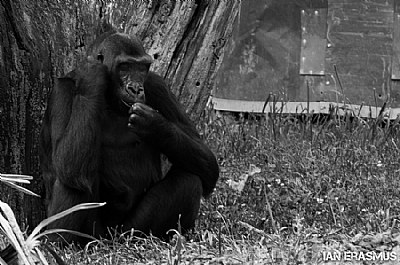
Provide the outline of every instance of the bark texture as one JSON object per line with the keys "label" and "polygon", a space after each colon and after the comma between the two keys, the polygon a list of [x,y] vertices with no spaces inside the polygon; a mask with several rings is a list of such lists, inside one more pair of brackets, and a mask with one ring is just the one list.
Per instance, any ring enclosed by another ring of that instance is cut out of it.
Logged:
{"label": "bark texture", "polygon": [[[66,0],[33,1],[21,0],[0,0],[0,172],[29,174],[34,176],[33,184],[28,187],[37,193],[43,194],[38,156],[38,137],[42,118],[46,105],[47,96],[53,85],[54,79],[73,69],[85,55],[86,49],[99,32],[100,25],[107,22],[120,31],[138,36],[143,40],[146,51],[155,59],[151,69],[164,77],[193,120],[198,118],[207,101],[215,74],[222,60],[223,48],[232,31],[232,27],[239,10],[240,0],[229,1],[199,0],[162,0],[158,1],[146,0]],[[31,227],[44,218],[43,200],[22,195],[0,184],[0,199],[9,203],[17,213],[18,220]]]}

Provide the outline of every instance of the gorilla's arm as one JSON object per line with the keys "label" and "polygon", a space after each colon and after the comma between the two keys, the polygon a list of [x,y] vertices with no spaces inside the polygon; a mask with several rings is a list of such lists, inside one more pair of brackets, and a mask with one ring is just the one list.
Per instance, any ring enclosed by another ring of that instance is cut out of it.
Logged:
{"label": "gorilla's arm", "polygon": [[107,86],[107,68],[101,64],[93,63],[85,65],[80,72],[72,71],[67,76],[58,79],[49,99],[41,134],[42,149],[49,149],[42,152],[42,162],[44,174],[47,175],[47,170],[52,170],[51,175],[55,175],[57,179],[66,186],[83,191],[91,191],[93,186],[93,180],[98,165],[98,161],[97,157],[99,153],[100,143],[99,135],[100,129],[100,109],[104,107],[104,92]]}
{"label": "gorilla's arm", "polygon": [[167,88],[162,78],[154,74],[150,74],[145,83],[145,93],[147,102],[149,106],[139,103],[134,104],[130,111],[130,127],[141,137],[164,153],[174,166],[192,174],[199,176],[202,182],[203,188],[203,195],[209,195],[214,188],[219,175],[219,168],[215,157],[209,148],[204,144],[192,123],[188,119],[181,109],[178,103],[172,94]]}

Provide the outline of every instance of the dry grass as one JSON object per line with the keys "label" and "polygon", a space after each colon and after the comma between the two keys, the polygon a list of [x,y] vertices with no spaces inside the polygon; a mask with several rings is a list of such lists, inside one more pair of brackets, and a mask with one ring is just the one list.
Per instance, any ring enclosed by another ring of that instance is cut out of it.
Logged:
{"label": "dry grass", "polygon": [[[398,174],[400,169],[399,152],[400,141],[397,120],[390,127],[382,117],[376,120],[363,120],[350,116],[338,119],[333,116],[319,117],[327,120],[319,122],[309,116],[287,116],[277,113],[268,118],[221,115],[206,118],[198,125],[203,136],[217,155],[221,168],[221,178],[214,194],[202,202],[201,213],[195,231],[184,238],[176,236],[172,242],[166,243],[153,238],[139,239],[128,236],[114,236],[114,240],[104,241],[105,245],[94,244],[83,250],[70,249],[63,252],[66,261],[76,264],[230,264],[341,264],[343,260],[338,262],[323,260],[336,251],[342,253],[371,254],[388,253],[400,257],[399,241],[400,185]],[[363,264],[362,257],[358,256],[358,260],[352,257],[350,264]],[[389,260],[377,264],[395,264],[399,261]]]}
{"label": "dry grass", "polygon": [[[315,121],[316,116],[274,114],[267,117],[218,115],[211,117],[211,111],[198,125],[204,138],[216,153],[221,167],[221,178],[213,195],[202,202],[201,213],[194,232],[184,237],[176,236],[169,244],[154,238],[135,238],[128,234],[120,235],[114,234],[113,239],[93,243],[82,249],[71,246],[58,252],[67,264],[343,264],[339,262],[323,260],[334,251],[368,254],[389,253],[399,258],[395,261],[378,262],[374,264],[397,264],[400,259],[400,237],[399,224],[400,211],[399,150],[400,142],[398,121],[393,121],[390,127],[383,117],[373,120],[364,120],[349,116],[339,119],[333,116],[318,117],[326,121]],[[369,261],[365,262],[358,255],[358,260],[354,257],[348,264],[373,264]]]}

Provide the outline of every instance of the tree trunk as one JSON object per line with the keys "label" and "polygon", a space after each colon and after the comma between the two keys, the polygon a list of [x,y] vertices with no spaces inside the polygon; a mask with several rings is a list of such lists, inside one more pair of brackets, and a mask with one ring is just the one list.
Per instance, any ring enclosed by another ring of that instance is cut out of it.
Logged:
{"label": "tree trunk", "polygon": [[[199,0],[194,1],[164,0],[159,1],[145,0],[130,1],[126,0],[77,0],[55,1],[0,0],[0,173],[19,173],[34,175],[34,182],[28,188],[43,195],[38,155],[38,138],[41,121],[46,105],[46,98],[53,85],[55,78],[73,69],[85,55],[86,49],[95,37],[100,24],[106,21],[122,32],[136,35],[143,40],[145,48],[155,59],[151,69],[165,77],[172,90],[185,107],[192,119],[198,118],[207,101],[215,74],[220,65],[224,44],[231,34],[233,23],[239,10],[240,0],[231,1]],[[17,215],[18,220],[31,227],[44,218],[43,200],[25,196],[0,184],[0,199],[11,204]]]}

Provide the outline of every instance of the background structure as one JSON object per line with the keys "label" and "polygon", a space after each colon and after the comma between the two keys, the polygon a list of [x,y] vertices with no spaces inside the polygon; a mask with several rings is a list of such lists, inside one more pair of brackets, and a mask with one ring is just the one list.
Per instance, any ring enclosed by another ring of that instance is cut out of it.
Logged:
{"label": "background structure", "polygon": [[[300,112],[309,106],[311,111],[327,113],[330,105],[337,106],[341,109],[351,111],[362,116],[376,116],[385,102],[387,114],[394,118],[400,113],[400,5],[393,0],[266,0],[243,0],[240,14],[231,40],[228,44],[228,56],[225,57],[217,78],[213,101],[216,109],[234,111],[248,111],[261,112],[269,94],[275,94],[275,101],[284,102],[286,112]],[[371,114],[369,106],[373,109]]]}

